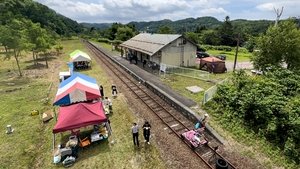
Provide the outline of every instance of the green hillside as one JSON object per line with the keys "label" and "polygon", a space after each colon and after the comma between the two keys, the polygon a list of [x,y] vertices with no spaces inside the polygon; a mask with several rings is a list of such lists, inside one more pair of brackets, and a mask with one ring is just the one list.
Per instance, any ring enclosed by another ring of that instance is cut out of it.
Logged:
{"label": "green hillside", "polygon": [[[174,21],[166,19],[158,21],[149,21],[147,22],[143,21],[139,22],[133,21],[128,23],[128,25],[135,25],[135,28],[139,31],[145,31],[154,33],[158,32],[159,28],[163,26],[167,26],[171,28],[176,33],[181,34],[185,32],[194,32],[198,29],[217,29],[224,22],[212,17],[207,16],[203,17],[193,18],[188,18],[180,20]],[[232,24],[237,30],[241,30],[246,33],[256,36],[261,33],[264,33],[271,24],[273,24],[273,21],[267,20],[249,20],[240,19],[236,20],[231,20]],[[113,23],[80,23],[85,27],[89,28],[94,27],[103,30],[109,28]]]}
{"label": "green hillside", "polygon": [[77,34],[83,31],[83,26],[72,20],[64,16],[57,13],[53,10],[44,5],[34,1],[30,0],[0,0],[0,25],[4,25],[12,20],[16,18],[19,19],[23,18],[28,19],[35,23],[40,23],[42,28],[54,31],[59,35],[63,35],[68,36],[72,35]]}
{"label": "green hillside", "polygon": [[180,20],[175,21],[167,20],[167,19],[159,21],[141,22],[132,22],[128,23],[131,24],[135,25],[136,28],[141,31],[155,32],[162,26],[168,26],[172,28],[176,33],[181,33],[189,31],[195,31],[197,27],[215,28],[215,27],[219,26],[222,22],[218,21],[216,18],[212,17],[201,17],[197,18],[188,18]]}

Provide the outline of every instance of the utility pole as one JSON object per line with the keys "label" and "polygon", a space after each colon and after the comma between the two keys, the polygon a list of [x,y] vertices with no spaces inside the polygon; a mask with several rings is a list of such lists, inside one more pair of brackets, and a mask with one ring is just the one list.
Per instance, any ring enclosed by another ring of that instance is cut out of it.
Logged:
{"label": "utility pole", "polygon": [[235,56],[233,70],[233,72],[235,72],[237,59],[238,52],[240,37],[240,33],[238,33],[237,43]]}

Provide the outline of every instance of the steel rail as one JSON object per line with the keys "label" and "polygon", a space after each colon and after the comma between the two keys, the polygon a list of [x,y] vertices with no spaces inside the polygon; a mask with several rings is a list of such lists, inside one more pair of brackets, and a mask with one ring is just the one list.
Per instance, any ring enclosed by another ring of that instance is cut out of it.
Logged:
{"label": "steel rail", "polygon": [[[147,107],[160,119],[164,124],[180,138],[181,138],[181,133],[179,133],[174,129],[168,123],[173,121],[171,121],[167,122],[164,118],[160,116],[157,112],[160,112],[163,110],[163,112],[168,114],[170,116],[166,118],[172,117],[177,123],[178,123],[185,128],[185,129],[190,130],[188,126],[187,126],[179,119],[168,110],[159,102],[147,92],[140,86],[140,83],[136,83],[131,79],[133,78],[126,77],[127,73],[124,74],[120,67],[113,63],[111,63],[112,61],[109,56],[98,48],[89,42],[86,42],[87,47],[93,52],[95,56],[101,60],[103,64],[104,64],[124,83],[140,100],[144,102]],[[214,153],[227,162],[232,169],[235,169],[234,165],[224,158],[221,154],[214,150],[211,146],[207,144],[207,147]],[[196,151],[193,151],[208,167],[213,169],[214,167],[206,160],[201,156],[204,155]],[[149,103],[146,103],[146,100],[157,105],[158,107],[153,108]],[[185,141],[181,139],[187,146],[191,148],[190,144],[189,144]],[[155,110],[155,108],[162,108],[159,111]],[[142,92],[143,96],[138,92]],[[174,109],[171,105],[170,108]],[[105,57],[102,56],[104,55]]]}

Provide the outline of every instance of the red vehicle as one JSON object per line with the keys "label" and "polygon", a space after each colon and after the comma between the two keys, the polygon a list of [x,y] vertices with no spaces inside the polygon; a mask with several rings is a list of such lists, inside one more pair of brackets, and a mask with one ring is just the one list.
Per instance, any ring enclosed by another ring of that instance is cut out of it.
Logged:
{"label": "red vehicle", "polygon": [[188,142],[191,146],[193,150],[194,150],[199,147],[208,143],[207,139],[205,138],[204,134],[203,134],[198,130],[189,130],[191,131],[187,131],[181,134],[181,138]]}

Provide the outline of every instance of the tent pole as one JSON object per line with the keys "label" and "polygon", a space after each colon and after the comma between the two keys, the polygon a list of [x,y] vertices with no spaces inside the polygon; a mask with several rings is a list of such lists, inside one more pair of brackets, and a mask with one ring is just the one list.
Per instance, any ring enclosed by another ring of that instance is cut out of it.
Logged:
{"label": "tent pole", "polygon": [[54,106],[53,110],[56,122],[57,122],[57,116],[56,111]]}
{"label": "tent pole", "polygon": [[106,121],[106,125],[108,126],[109,135],[112,135],[112,132],[110,124],[107,122]]}

